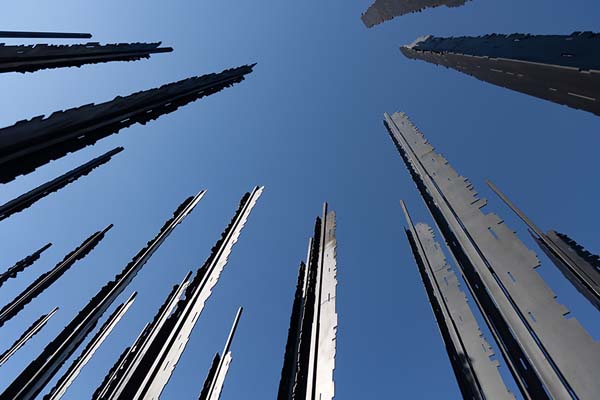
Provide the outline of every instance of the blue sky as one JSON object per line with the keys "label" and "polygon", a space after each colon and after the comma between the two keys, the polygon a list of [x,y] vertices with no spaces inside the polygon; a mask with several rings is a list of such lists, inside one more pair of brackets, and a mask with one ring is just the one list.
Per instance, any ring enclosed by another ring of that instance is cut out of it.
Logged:
{"label": "blue sky", "polygon": [[[201,265],[234,211],[240,196],[258,183],[266,187],[164,393],[164,399],[196,398],[215,352],[221,350],[238,305],[246,307],[233,346],[234,358],[222,399],[274,399],[277,390],[299,260],[304,258],[313,223],[325,199],[338,214],[338,355],[335,375],[337,399],[458,399],[460,395],[403,231],[404,223],[398,201],[405,199],[415,221],[432,222],[382,124],[383,112],[405,111],[446,158],[489,199],[488,211],[496,211],[539,254],[525,228],[483,183],[489,177],[542,228],[566,232],[590,249],[600,253],[597,172],[600,118],[481,82],[454,71],[404,58],[397,48],[426,33],[440,36],[519,32],[564,34],[585,30],[598,31],[600,5],[593,0],[551,1],[474,1],[459,9],[440,8],[399,18],[367,31],[359,15],[371,2],[309,1],[291,3],[274,1],[241,2],[232,0],[171,2],[106,0],[101,2],[23,0],[4,5],[0,20],[3,30],[57,30],[91,32],[98,42],[162,41],[176,50],[145,61],[106,64],[22,74],[0,74],[0,126],[60,109],[101,101],[183,78],[257,61],[258,65],[246,81],[144,126],[135,126],[1,187],[0,202],[6,201],[114,147],[126,147],[111,162],[31,208],[0,223],[0,264],[4,269],[50,240],[55,245],[30,269],[1,288],[0,303],[5,303],[93,232],[113,222],[115,227],[97,248],[0,331],[2,348],[12,342],[32,321],[58,304],[61,309],[48,326],[1,370],[0,385],[2,389],[112,276],[150,239],[183,199],[205,187],[208,195],[148,263],[121,298],[140,290],[134,306],[68,392],[66,399],[88,398],[125,346],[129,344],[186,272]],[[600,334],[597,314],[540,253],[544,267],[539,270],[562,301],[598,340]]]}

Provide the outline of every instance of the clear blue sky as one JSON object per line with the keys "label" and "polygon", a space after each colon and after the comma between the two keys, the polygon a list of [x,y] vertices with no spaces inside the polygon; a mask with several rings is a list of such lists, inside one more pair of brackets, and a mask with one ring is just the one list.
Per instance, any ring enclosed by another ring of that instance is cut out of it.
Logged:
{"label": "clear blue sky", "polygon": [[[489,85],[448,69],[405,59],[397,48],[426,33],[439,36],[521,32],[566,34],[579,30],[600,30],[600,5],[595,0],[547,1],[474,1],[459,9],[441,8],[399,18],[367,31],[358,17],[371,1],[172,1],[20,1],[3,5],[0,21],[3,30],[56,30],[92,32],[98,42],[160,41],[175,48],[175,53],[156,55],[150,60],[0,76],[0,126],[56,110],[105,100],[180,79],[257,61],[255,72],[244,82],[146,125],[133,127],[1,187],[1,203],[120,144],[126,148],[108,165],[0,224],[0,267],[5,268],[50,240],[55,244],[36,265],[1,288],[0,303],[5,303],[89,235],[110,223],[116,224],[101,245],[0,331],[2,349],[38,316],[58,305],[62,308],[45,329],[0,371],[0,388],[4,387],[108,280],[112,278],[155,233],[183,198],[207,187],[208,195],[154,256],[121,298],[139,289],[137,302],[68,392],[67,399],[87,399],[118,356],[156,312],[173,285],[202,263],[235,209],[239,197],[257,183],[267,187],[255,209],[165,391],[163,399],[193,399],[198,394],[214,353],[221,349],[238,305],[246,306],[233,347],[234,358],[222,400],[275,399],[299,262],[305,255],[307,238],[324,199],[338,212],[339,325],[336,388],[338,399],[458,399],[460,395],[404,234],[399,199],[406,200],[415,221],[432,222],[382,124],[382,113],[404,110],[460,173],[470,178],[483,197],[491,199],[487,210],[499,213],[530,247],[539,252],[523,227],[483,183],[489,177],[542,228],[565,231],[592,250],[600,253],[598,201],[598,150],[600,146],[600,117]],[[597,314],[543,256],[541,272],[562,301],[598,340],[600,331]]]}

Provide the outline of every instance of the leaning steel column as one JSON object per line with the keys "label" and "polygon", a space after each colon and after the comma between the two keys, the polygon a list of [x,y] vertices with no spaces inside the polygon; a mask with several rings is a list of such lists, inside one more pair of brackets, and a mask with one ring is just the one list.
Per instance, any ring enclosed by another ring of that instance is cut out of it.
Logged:
{"label": "leaning steel column", "polygon": [[336,259],[337,243],[335,233],[336,228],[335,213],[328,210],[327,203],[324,203],[322,218],[317,218],[313,238],[309,240],[309,247],[306,264],[301,262],[300,270],[292,312],[278,394],[278,400],[332,400],[336,392],[333,377],[335,366],[337,325],[338,319],[336,309],[337,266]]}
{"label": "leaning steel column", "polygon": [[65,39],[86,38],[90,38],[93,36],[89,33],[76,33],[54,32],[43,32],[21,31],[0,31],[0,38],[44,38]]}
{"label": "leaning steel column", "polygon": [[[95,392],[93,399],[130,400],[155,399],[159,398],[183,352],[193,329],[225,266],[232,249],[239,237],[255,204],[263,191],[263,187],[255,187],[253,191],[244,195],[233,218],[213,248],[211,254],[205,263],[198,269],[194,278],[189,282],[189,274],[184,279],[181,285],[177,286],[163,305],[153,321],[144,331],[136,341],[136,345],[127,350],[111,370],[100,387]],[[183,292],[185,297],[179,300]]]}
{"label": "leaning steel column", "polygon": [[464,399],[481,400],[491,399],[498,400],[515,400],[514,396],[507,388],[499,372],[499,362],[490,358],[495,354],[484,336],[467,301],[465,293],[460,290],[457,276],[447,263],[439,243],[435,240],[433,231],[428,225],[421,223],[414,225],[405,204],[400,202],[408,225],[405,231],[424,285],[461,392]]}
{"label": "leaning steel column", "polygon": [[49,382],[97,324],[103,314],[125,289],[154,253],[172,232],[189,214],[203,197],[206,191],[201,191],[196,195],[185,200],[177,209],[172,218],[166,222],[155,237],[149,241],[145,247],[141,249],[115,278],[104,286],[60,333],[49,343],[38,357],[30,363],[4,391],[0,396],[0,400],[9,399],[13,400],[34,399]]}
{"label": "leaning steel column", "polygon": [[83,351],[81,355],[72,363],[65,374],[59,379],[57,383],[50,392],[44,396],[44,400],[57,400],[61,399],[84,367],[94,355],[98,349],[127,312],[136,298],[137,292],[133,292],[131,296],[123,303],[120,304],[101,327]]}
{"label": "leaning steel column", "polygon": [[402,53],[409,58],[422,60],[454,69],[490,83],[571,107],[600,115],[600,34],[589,32],[578,32],[570,35],[539,35],[517,34],[506,35],[496,34],[477,37],[459,37],[441,38],[427,36],[401,48]]}
{"label": "leaning steel column", "polygon": [[0,44],[0,73],[13,72],[33,72],[44,69],[68,67],[79,67],[83,65],[119,61],[133,61],[150,58],[150,54],[170,52],[174,50],[169,47],[160,47],[161,42],[156,43],[126,43],[101,45],[97,43],[92,43],[73,45],[49,45],[45,44],[27,45],[8,45]]}
{"label": "leaning steel column", "polygon": [[0,221],[9,217],[14,214],[24,210],[50,194],[63,188],[72,182],[88,174],[98,167],[110,161],[113,156],[121,152],[124,148],[118,147],[54,179],[41,185],[18,197],[0,206]]}
{"label": "leaning steel column", "polygon": [[41,248],[30,255],[21,260],[16,263],[6,271],[0,274],[0,288],[9,278],[16,278],[17,274],[23,271],[30,266],[39,259],[42,253],[52,246],[52,243],[48,243]]}
{"label": "leaning steel column", "polygon": [[220,398],[224,383],[232,358],[230,347],[238,325],[243,309],[241,306],[238,310],[222,353],[220,354],[216,354],[204,384],[198,400],[219,400]]}
{"label": "leaning steel column", "polygon": [[21,175],[28,173],[40,166],[92,144],[99,140],[137,123],[144,124],[161,116],[170,113],[191,102],[218,92],[244,80],[246,75],[251,73],[254,65],[245,65],[240,67],[226,70],[216,73],[190,78],[152,89],[139,92],[103,103],[85,105],[81,107],[56,112],[47,117],[41,116],[25,121],[18,122],[12,126],[0,129],[0,183],[6,183]]}
{"label": "leaning steel column", "polygon": [[377,0],[362,14],[361,18],[366,27],[370,28],[376,25],[400,16],[410,13],[419,12],[427,8],[443,6],[452,7],[458,7],[464,5],[468,0]]}
{"label": "leaning steel column", "polygon": [[462,270],[469,287],[481,310],[524,396],[529,399],[594,399],[600,391],[600,384],[596,371],[600,370],[600,344],[594,341],[577,320],[564,318],[568,309],[556,302],[556,297],[535,270],[540,265],[537,258],[495,214],[482,214],[480,210],[486,203],[477,197],[472,186],[449,165],[446,159],[439,155],[402,112],[391,117],[385,113],[385,124],[425,202]]}
{"label": "leaning steel column", "polygon": [[529,228],[533,232],[532,236],[537,243],[574,287],[593,305],[600,310],[600,266],[599,257],[591,254],[565,235],[552,230],[544,233],[519,209],[491,182],[487,181],[488,185],[503,201]]}
{"label": "leaning steel column", "polygon": [[65,256],[66,257],[52,269],[39,277],[8,304],[3,307],[0,311],[0,328],[9,320],[15,316],[29,303],[54,283],[78,261],[87,256],[102,240],[107,232],[114,226],[111,224],[101,231],[96,232],[89,237],[79,246],[74,250]]}
{"label": "leaning steel column", "polygon": [[50,313],[42,315],[39,319],[34,322],[13,344],[10,348],[0,355],[0,367],[6,362],[21,348],[43,328],[54,314],[58,311],[59,307],[55,307]]}

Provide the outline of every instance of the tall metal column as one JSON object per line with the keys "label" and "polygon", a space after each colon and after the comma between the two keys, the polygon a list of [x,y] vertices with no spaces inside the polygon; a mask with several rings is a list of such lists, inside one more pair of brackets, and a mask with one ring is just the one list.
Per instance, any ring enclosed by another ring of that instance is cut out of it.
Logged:
{"label": "tall metal column", "polygon": [[79,246],[74,250],[65,256],[65,258],[52,269],[39,277],[8,304],[3,307],[0,311],[0,328],[9,320],[15,316],[29,303],[54,283],[78,261],[87,256],[100,242],[108,231],[112,228],[112,224],[101,231],[96,232],[89,237]]}
{"label": "tall metal column", "polygon": [[565,235],[552,230],[544,233],[519,209],[491,182],[487,181],[488,185],[501,199],[529,228],[533,232],[532,235],[536,242],[563,274],[584,297],[593,305],[600,310],[600,264],[599,257],[591,254]]}
{"label": "tall metal column", "polygon": [[25,73],[48,69],[68,67],[80,67],[87,64],[92,64],[121,61],[134,61],[150,58],[151,54],[162,53],[174,51],[169,47],[160,47],[161,42],[156,43],[127,43],[100,45],[99,43],[91,43],[72,45],[49,45],[45,44],[27,45],[8,45],[0,44],[0,73],[15,72]]}
{"label": "tall metal column", "polygon": [[230,347],[238,325],[243,309],[241,306],[237,313],[224,348],[221,354],[217,353],[214,358],[208,375],[205,381],[198,400],[219,400],[227,373],[232,360],[232,357]]}
{"label": "tall metal column", "polygon": [[428,225],[421,223],[414,226],[405,204],[401,203],[408,227],[405,230],[443,340],[459,386],[464,399],[479,400],[515,400],[514,396],[507,388],[499,372],[499,362],[490,358],[495,354],[484,336],[467,301],[465,293],[460,290],[458,279],[451,267],[446,262],[445,257],[439,244],[434,237],[433,231]]}
{"label": "tall metal column", "polygon": [[506,35],[494,34],[477,37],[459,37],[441,38],[430,36],[420,38],[411,44],[401,47],[401,52],[407,57],[445,66],[470,75],[484,81],[553,102],[600,115],[600,34],[589,32],[578,32],[570,35],[539,35],[517,34]]}
{"label": "tall metal column", "polygon": [[32,265],[36,261],[40,258],[42,253],[52,246],[52,243],[48,243],[41,248],[30,255],[21,260],[16,263],[6,271],[0,274],[0,288],[9,278],[16,278],[17,274],[23,271],[28,267]]}
{"label": "tall metal column", "polygon": [[24,194],[0,206],[0,221],[31,206],[44,197],[63,188],[83,176],[87,175],[96,168],[110,161],[113,156],[125,149],[122,147],[118,147],[60,176],[35,188]]}
{"label": "tall metal column", "polygon": [[85,105],[81,107],[56,112],[47,117],[41,116],[25,121],[18,122],[12,126],[0,129],[0,183],[6,183],[21,175],[26,174],[47,163],[92,144],[101,139],[118,132],[122,129],[138,123],[144,124],[161,116],[170,113],[187,104],[220,91],[244,80],[246,75],[252,72],[253,65],[246,65],[237,68],[225,70],[221,72],[190,78],[152,89],[139,92],[103,103]]}
{"label": "tall metal column", "polygon": [[327,203],[324,203],[322,218],[317,218],[313,238],[309,240],[309,249],[306,263],[301,263],[300,270],[292,312],[278,394],[278,400],[333,400],[335,393],[335,387],[333,376],[335,364],[337,325],[336,299],[337,273],[336,253],[337,243],[335,233],[336,228],[335,213],[328,210]]}
{"label": "tall metal column", "polygon": [[385,113],[385,124],[424,200],[458,263],[469,286],[524,396],[530,399],[594,399],[600,391],[600,382],[595,371],[600,370],[600,343],[594,341],[575,318],[566,319],[567,308],[557,303],[556,297],[535,270],[539,265],[538,259],[496,215],[480,212],[486,202],[477,197],[471,184],[457,173],[443,157],[435,152],[433,148],[402,112],[390,116]]}
{"label": "tall metal column", "polygon": [[185,200],[177,209],[173,215],[162,227],[157,235],[146,244],[133,258],[115,278],[104,286],[60,333],[49,343],[38,357],[30,363],[4,391],[0,396],[0,400],[26,400],[34,399],[49,382],[97,324],[103,314],[125,289],[154,253],[172,232],[189,214],[203,197],[206,191],[201,191],[196,195]]}
{"label": "tall metal column", "polygon": [[146,327],[133,346],[126,350],[106,377],[103,383],[95,392],[93,399],[145,400],[158,399],[168,381],[184,350],[191,333],[227,262],[232,249],[246,223],[251,211],[262,193],[263,187],[256,187],[252,192],[244,195],[234,216],[213,248],[211,254],[205,263],[198,269],[194,278],[190,280],[190,273],[185,277],[181,284],[175,287],[151,323]]}

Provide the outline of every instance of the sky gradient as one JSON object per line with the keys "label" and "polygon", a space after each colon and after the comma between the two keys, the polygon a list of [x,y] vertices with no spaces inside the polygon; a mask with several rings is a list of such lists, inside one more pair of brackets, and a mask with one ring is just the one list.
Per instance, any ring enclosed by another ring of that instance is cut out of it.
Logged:
{"label": "sky gradient", "polygon": [[[541,228],[565,232],[592,251],[600,253],[597,179],[600,124],[599,117],[491,85],[451,70],[402,57],[398,47],[428,33],[438,36],[508,33],[568,34],[574,31],[599,30],[600,3],[592,0],[554,1],[474,1],[461,8],[439,8],[399,18],[368,30],[359,17],[371,2],[315,1],[290,3],[273,1],[242,2],[230,0],[207,2],[106,1],[89,3],[74,0],[49,2],[23,0],[4,5],[0,19],[2,30],[22,30],[92,32],[99,43],[160,41],[175,52],[155,55],[149,60],[42,71],[31,74],[0,74],[0,126],[62,109],[110,99],[180,79],[256,62],[255,71],[243,82],[145,125],[136,125],[83,150],[49,164],[0,188],[1,204],[117,146],[126,147],[110,163],[0,224],[0,268],[5,269],[51,240],[54,244],[35,265],[1,287],[0,304],[8,301],[96,230],[115,224],[102,243],[0,331],[3,350],[32,322],[58,304],[61,308],[45,329],[0,370],[0,386],[2,390],[92,297],[158,230],[184,198],[206,188],[208,194],[158,251],[120,298],[123,302],[134,289],[140,292],[134,305],[67,393],[65,399],[88,399],[123,349],[130,344],[184,274],[199,267],[231,218],[243,193],[263,184],[266,190],[255,208],[163,394],[163,399],[194,399],[198,395],[215,351],[221,351],[238,305],[245,308],[232,348],[233,360],[221,399],[272,399],[276,396],[299,263],[305,257],[307,242],[324,200],[337,212],[339,322],[335,378],[337,399],[457,399],[461,397],[404,233],[399,199],[405,199],[414,221],[433,223],[382,123],[384,112],[404,111],[461,175],[467,176],[489,204],[542,260],[540,271],[558,297],[598,341],[600,330],[597,313],[569,284],[532,242],[525,228],[484,184],[490,178]],[[10,44],[36,41],[6,40]]]}

